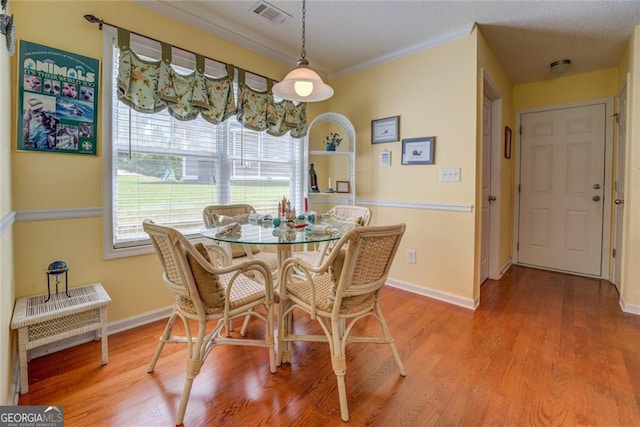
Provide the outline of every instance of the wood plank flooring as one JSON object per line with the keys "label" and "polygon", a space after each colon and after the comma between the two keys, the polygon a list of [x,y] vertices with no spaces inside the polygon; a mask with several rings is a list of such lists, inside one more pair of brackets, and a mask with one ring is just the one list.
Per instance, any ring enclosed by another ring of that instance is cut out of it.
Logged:
{"label": "wood plank flooring", "polygon": [[[184,425],[189,426],[334,426],[343,424],[357,426],[564,426],[585,425],[608,426],[640,426],[640,316],[621,313],[616,287],[606,281],[513,266],[501,281],[487,281],[481,288],[481,305],[475,312],[388,287],[383,294],[383,309],[408,375],[400,378],[387,346],[355,344],[349,345],[346,380],[351,420],[347,424],[340,421],[337,388],[326,345],[313,343],[293,343],[293,363],[280,366],[275,374],[269,373],[267,352],[259,348],[224,346],[214,349],[194,383]],[[182,389],[186,362],[186,346],[167,344],[153,374],[145,372],[165,322],[157,322],[109,337],[109,365],[100,366],[100,342],[92,342],[32,360],[29,365],[30,392],[20,397],[20,405],[64,405],[66,426],[172,426]],[[295,328],[319,331],[315,323],[298,314]],[[363,321],[361,329],[375,326],[373,322]]]}

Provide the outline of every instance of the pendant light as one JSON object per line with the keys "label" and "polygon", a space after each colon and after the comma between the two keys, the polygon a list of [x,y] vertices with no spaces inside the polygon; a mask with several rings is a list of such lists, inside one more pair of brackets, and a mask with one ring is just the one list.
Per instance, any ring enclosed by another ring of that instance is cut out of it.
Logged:
{"label": "pendant light", "polygon": [[302,1],[302,47],[301,56],[297,63],[296,67],[285,76],[284,80],[274,85],[272,89],[274,95],[284,99],[300,102],[312,102],[325,100],[333,96],[334,90],[328,85],[324,83],[319,75],[309,67],[309,63],[306,57],[305,42],[306,4],[306,0]]}

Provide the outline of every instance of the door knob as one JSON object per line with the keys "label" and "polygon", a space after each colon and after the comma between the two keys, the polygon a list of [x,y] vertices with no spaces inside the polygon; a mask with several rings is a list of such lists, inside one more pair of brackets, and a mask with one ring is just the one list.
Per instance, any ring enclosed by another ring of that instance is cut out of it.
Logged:
{"label": "door knob", "polygon": [[496,200],[496,196],[490,196],[492,195],[488,196],[488,201],[491,202]]}
{"label": "door knob", "polygon": [[624,200],[619,199],[615,199],[614,203],[617,205],[624,204]]}
{"label": "door knob", "polygon": [[596,202],[601,200],[600,196],[596,195],[597,196],[593,196],[592,199],[593,201],[597,201]]}

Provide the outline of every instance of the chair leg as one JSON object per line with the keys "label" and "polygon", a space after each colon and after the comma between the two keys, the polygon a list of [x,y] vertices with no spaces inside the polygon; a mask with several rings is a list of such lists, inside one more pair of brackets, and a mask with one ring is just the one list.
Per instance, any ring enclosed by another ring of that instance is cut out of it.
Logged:
{"label": "chair leg", "polygon": [[266,306],[267,312],[267,321],[265,325],[265,342],[268,348],[269,356],[270,370],[271,374],[276,372],[276,357],[275,346],[274,327],[273,310],[273,306]]}
{"label": "chair leg", "polygon": [[[327,335],[331,353],[331,361],[332,367],[336,376],[338,389],[341,417],[343,421],[349,421],[349,414],[345,381],[346,367],[346,359],[344,342],[344,338],[340,332],[340,328],[344,328],[344,322],[341,322],[342,319],[338,319],[332,318],[330,327],[331,335]],[[325,328],[325,333],[328,331]]]}
{"label": "chair leg", "polygon": [[332,366],[337,379],[337,382],[341,414],[341,418],[344,422],[349,420],[349,414],[347,398],[345,379],[346,367],[346,358],[343,354],[342,356],[336,355],[332,355]]}
{"label": "chair leg", "polygon": [[149,366],[147,372],[150,373],[154,371],[154,369],[164,345],[170,339],[173,326],[176,319],[177,315],[174,309],[169,319],[157,346]]}
{"label": "chair leg", "polygon": [[375,307],[376,314],[380,322],[385,342],[388,343],[401,376],[407,376],[405,371],[398,352],[383,315],[379,302],[376,302]]}
{"label": "chair leg", "polygon": [[240,332],[240,335],[244,337],[246,336],[246,334],[249,322],[251,318],[251,316],[250,315],[246,315],[243,322]]}
{"label": "chair leg", "polygon": [[175,425],[179,425],[183,424],[184,417],[193,382],[193,378],[189,379],[188,376],[185,382],[181,399],[175,421]]}
{"label": "chair leg", "polygon": [[175,421],[176,425],[183,424],[184,417],[190,394],[192,387],[193,381],[199,373],[202,366],[204,362],[202,359],[195,359],[189,358],[187,365],[187,372],[184,385],[180,403],[178,409]]}
{"label": "chair leg", "polygon": [[291,363],[291,357],[290,342],[285,341],[291,331],[291,313],[285,315],[288,305],[286,300],[282,299],[278,302],[278,342],[276,366],[279,366],[283,363]]}
{"label": "chair leg", "polygon": [[401,376],[405,377],[406,375],[404,368],[395,345],[393,341],[392,340],[389,344],[395,361],[398,368]]}

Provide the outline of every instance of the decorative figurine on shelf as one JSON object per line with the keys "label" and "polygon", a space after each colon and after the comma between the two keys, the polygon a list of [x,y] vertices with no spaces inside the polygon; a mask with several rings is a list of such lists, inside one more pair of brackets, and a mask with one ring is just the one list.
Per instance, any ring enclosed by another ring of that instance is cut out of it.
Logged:
{"label": "decorative figurine on shelf", "polygon": [[55,276],[55,284],[56,296],[58,293],[58,286],[60,282],[59,277],[63,272],[65,275],[65,293],[67,297],[71,297],[68,290],[68,270],[69,268],[66,262],[58,260],[51,263],[48,267],[46,272],[47,276],[47,286],[48,290],[47,297],[45,302],[49,301],[51,297],[50,282],[50,277],[51,275]]}
{"label": "decorative figurine on shelf", "polygon": [[326,146],[326,150],[329,151],[335,151],[337,146],[339,146],[342,141],[343,138],[338,135],[337,133],[333,132],[330,135],[325,138],[323,142]]}
{"label": "decorative figurine on shelf", "polygon": [[309,180],[310,192],[316,193],[320,192],[318,185],[318,182],[316,173],[313,162],[310,164],[309,173]]}

